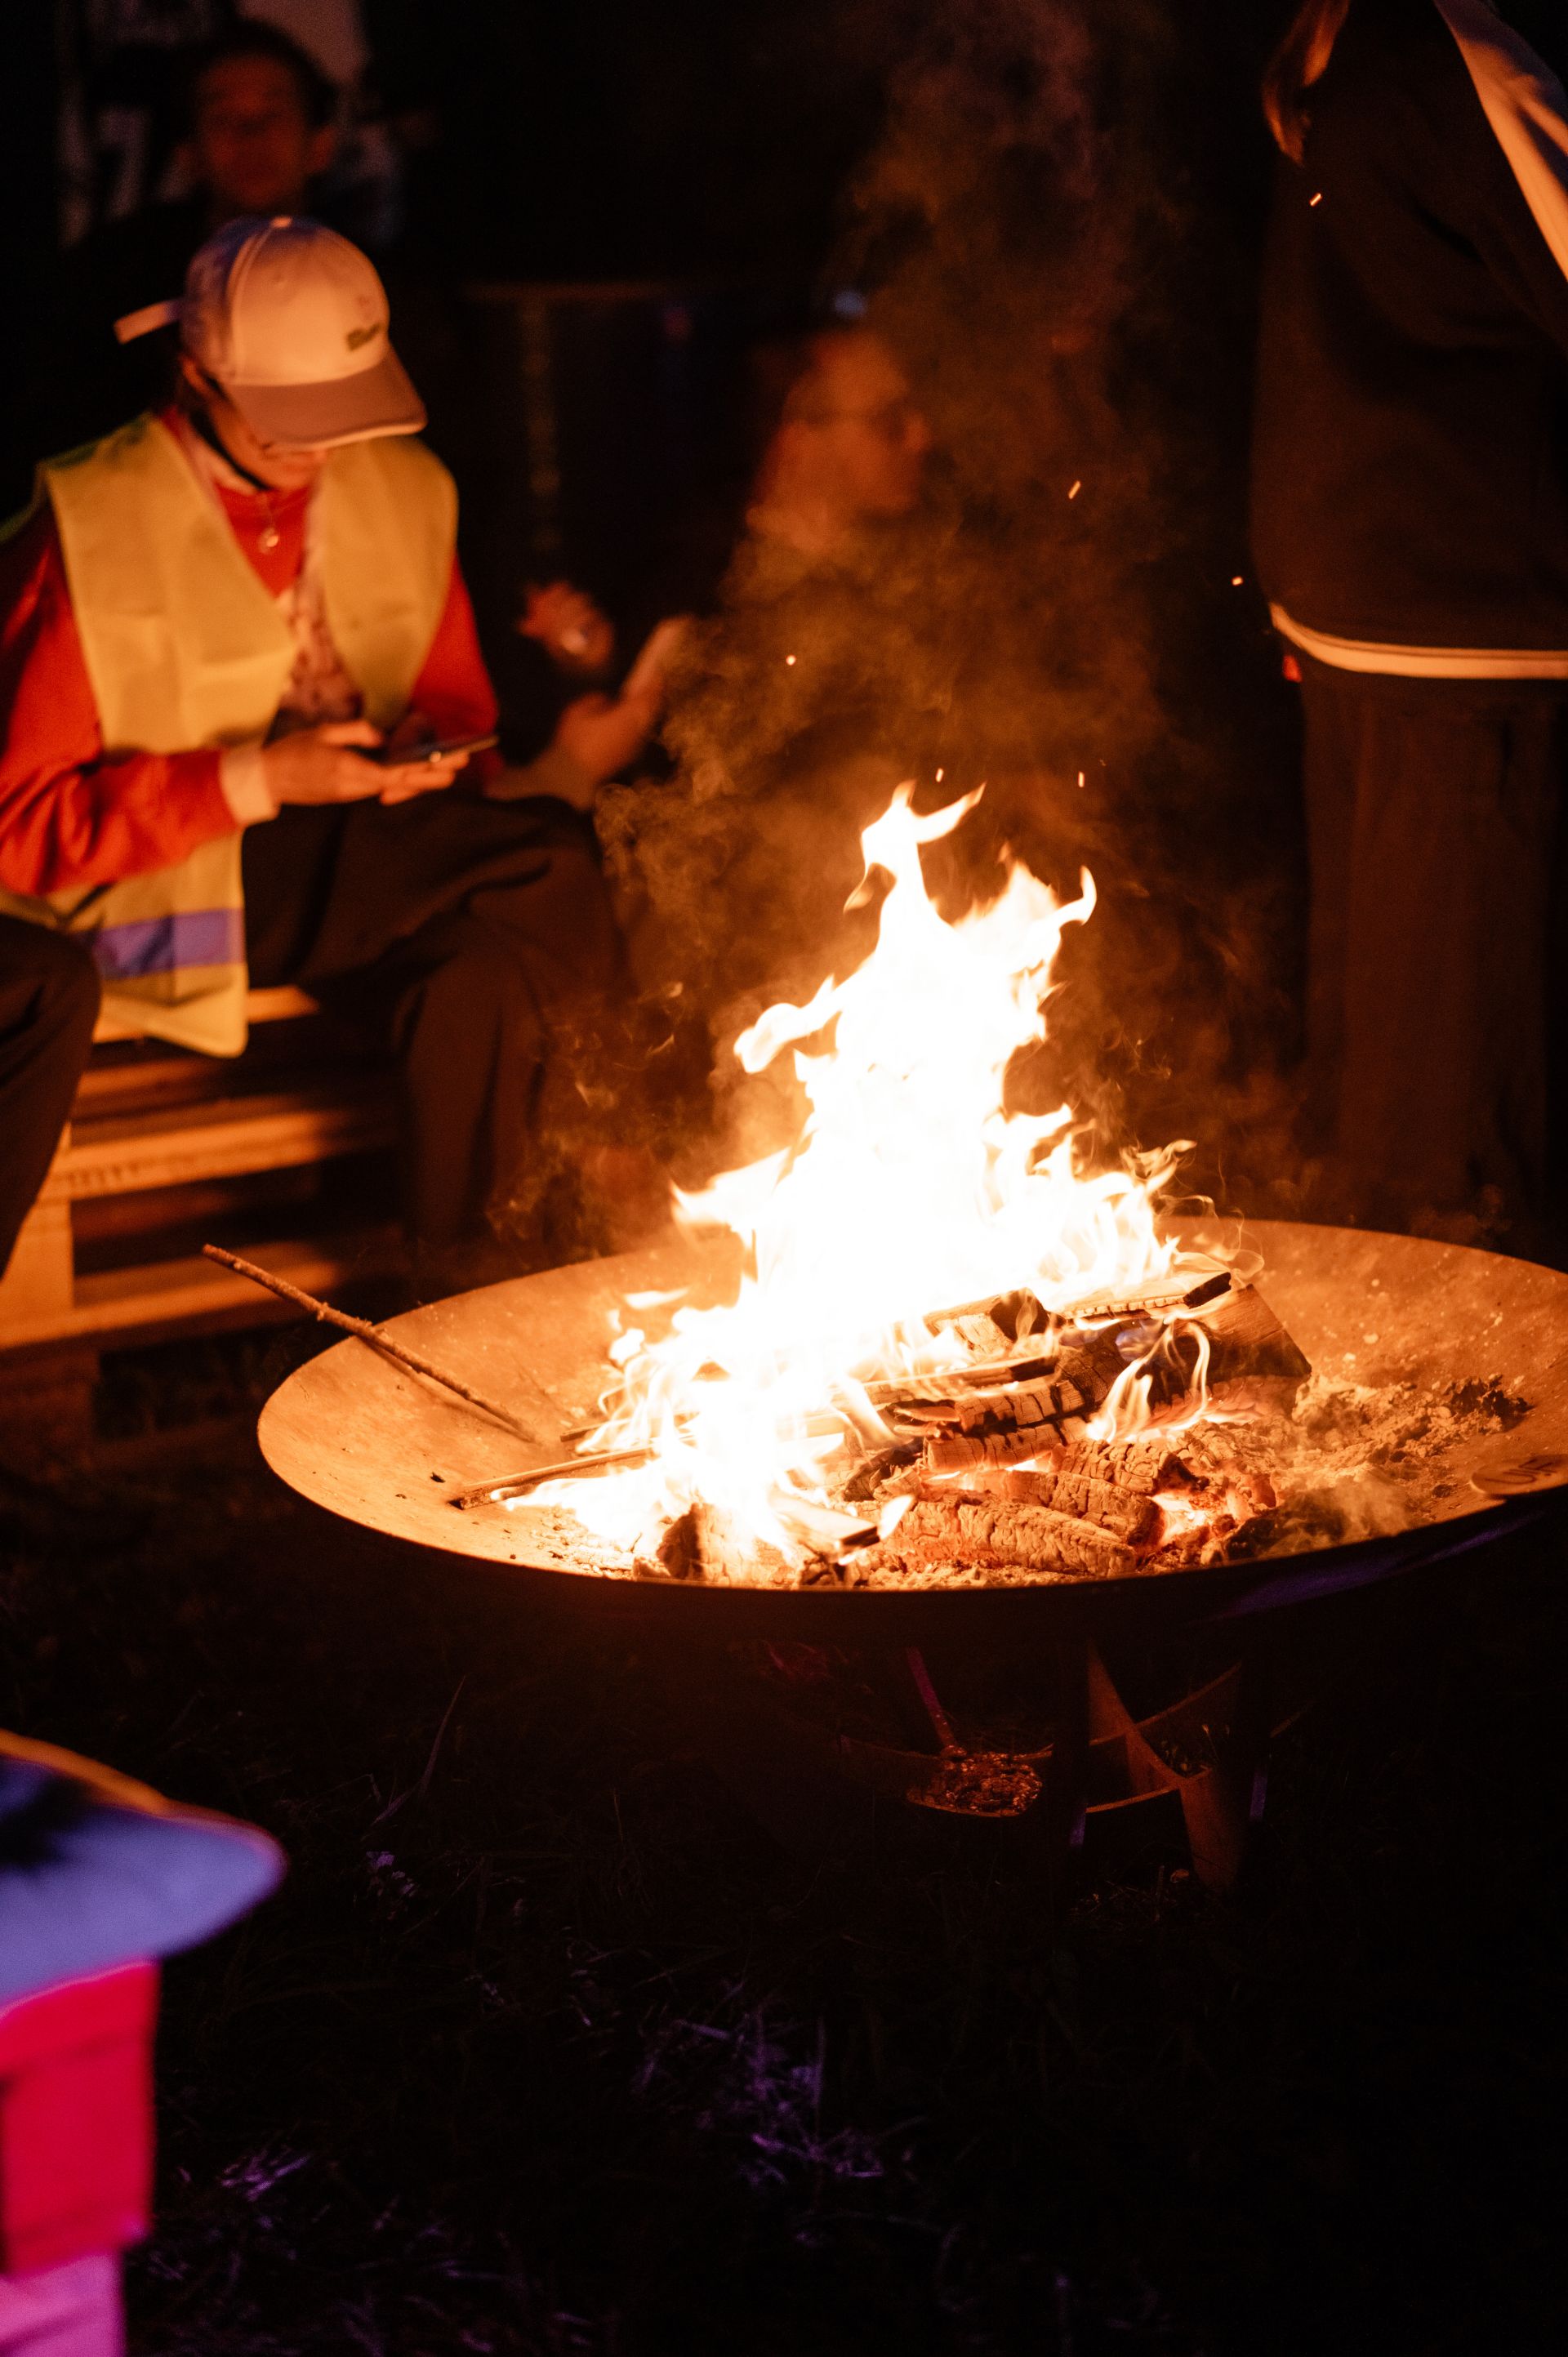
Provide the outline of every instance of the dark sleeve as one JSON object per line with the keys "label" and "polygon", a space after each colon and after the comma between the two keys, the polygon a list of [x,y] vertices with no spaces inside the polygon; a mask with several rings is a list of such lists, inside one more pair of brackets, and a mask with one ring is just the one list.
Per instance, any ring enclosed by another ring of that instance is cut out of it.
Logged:
{"label": "dark sleeve", "polygon": [[242,1915],[277,1884],[284,1870],[283,1854],[259,1829],[229,1819],[169,1807],[156,1813],[107,1802],[70,1778],[31,1761],[0,1759],[0,2003],[128,1962],[167,1955],[199,1943]]}
{"label": "dark sleeve", "polygon": [[1460,70],[1444,75],[1454,90],[1454,133],[1434,110],[1434,145],[1456,217],[1498,285],[1564,353],[1568,355],[1568,99],[1550,69],[1484,0],[1434,0]]}

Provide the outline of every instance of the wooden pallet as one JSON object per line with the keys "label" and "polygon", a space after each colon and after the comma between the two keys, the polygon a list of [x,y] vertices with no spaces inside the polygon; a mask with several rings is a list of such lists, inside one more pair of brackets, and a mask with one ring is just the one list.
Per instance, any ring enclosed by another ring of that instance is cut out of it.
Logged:
{"label": "wooden pallet", "polygon": [[[281,1313],[273,1298],[190,1251],[188,1230],[209,1222],[214,1241],[230,1241],[236,1214],[250,1209],[244,1252],[315,1293],[388,1273],[402,1257],[396,1232],[383,1218],[311,1233],[312,1190],[325,1167],[386,1153],[394,1141],[394,1109],[385,1072],[321,1046],[314,1003],[296,991],[252,993],[252,1047],[231,1064],[156,1046],[105,1023],[47,1178],[0,1284],[0,1358],[27,1357],[49,1346],[136,1340],[265,1319]],[[305,1232],[254,1242],[255,1206],[279,1195],[275,1175],[294,1173]]]}

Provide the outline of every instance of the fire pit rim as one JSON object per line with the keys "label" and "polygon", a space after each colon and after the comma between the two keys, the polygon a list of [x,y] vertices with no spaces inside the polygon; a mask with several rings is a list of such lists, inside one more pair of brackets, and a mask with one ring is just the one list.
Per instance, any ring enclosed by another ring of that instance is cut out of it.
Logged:
{"label": "fire pit rim", "polygon": [[[1064,1627],[1160,1612],[1233,1614],[1357,1585],[1486,1543],[1550,1507],[1560,1490],[1456,1504],[1450,1512],[1385,1534],[1292,1554],[1112,1580],[1069,1580],[1022,1586],[793,1589],[639,1579],[527,1556],[515,1521],[456,1513],[440,1501],[443,1490],[520,1469],[526,1448],[349,1340],[296,1369],[263,1407],[257,1432],[264,1457],[284,1480],[328,1510],[431,1554],[463,1559],[618,1609],[723,1616],[867,1631],[903,1622],[1043,1616]],[[1299,1328],[1303,1255],[1354,1272],[1384,1265],[1373,1283],[1403,1316],[1420,1297],[1445,1306],[1462,1295],[1492,1307],[1493,1328],[1511,1315],[1538,1400],[1502,1455],[1568,1438],[1568,1275],[1536,1265],[1423,1240],[1296,1223],[1260,1222],[1250,1232],[1265,1254],[1264,1288]],[[567,1266],[437,1303],[391,1324],[491,1392],[537,1411],[538,1394],[521,1382],[519,1326],[532,1329],[533,1364],[548,1385],[572,1355],[562,1351],[562,1319],[700,1266],[680,1239],[639,1254]],[[1367,1311],[1348,1329],[1342,1307],[1301,1337],[1320,1361],[1326,1331],[1337,1342],[1364,1331]],[[366,1469],[365,1432],[385,1421],[387,1440],[357,1492],[335,1457]],[[1386,1286],[1391,1266],[1423,1282]],[[879,1615],[876,1623],[845,1619],[858,1605]],[[482,1303],[487,1321],[476,1339],[475,1308]],[[668,1599],[701,1597],[697,1607]]]}

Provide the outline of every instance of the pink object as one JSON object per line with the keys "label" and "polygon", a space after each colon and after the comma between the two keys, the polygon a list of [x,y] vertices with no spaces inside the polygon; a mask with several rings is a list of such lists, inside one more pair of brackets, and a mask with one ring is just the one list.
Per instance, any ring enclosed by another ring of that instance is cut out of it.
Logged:
{"label": "pink object", "polygon": [[[149,2221],[153,2149],[152,2043],[157,2007],[158,1971],[152,1963],[136,1963],[60,1985],[0,2007],[0,2266],[5,2278],[24,2278],[118,2250],[146,2233]],[[5,2300],[18,2287],[0,2277],[0,2351],[7,2349]],[[53,2342],[40,2344],[54,2357]]]}
{"label": "pink object", "polygon": [[124,2342],[118,2257],[105,2254],[78,2259],[28,2276],[0,2276],[0,2357],[124,2357]]}

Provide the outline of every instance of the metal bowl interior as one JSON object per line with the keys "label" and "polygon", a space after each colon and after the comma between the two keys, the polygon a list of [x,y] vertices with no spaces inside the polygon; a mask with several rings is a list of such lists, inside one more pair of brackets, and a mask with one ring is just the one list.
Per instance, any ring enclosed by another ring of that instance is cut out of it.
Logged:
{"label": "metal bowl interior", "polygon": [[300,1367],[265,1405],[258,1432],[271,1468],[303,1496],[337,1515],[435,1555],[465,1560],[672,1626],[695,1614],[707,1633],[790,1633],[853,1644],[916,1641],[964,1629],[1031,1626],[1062,1636],[1104,1630],[1154,1614],[1249,1613],[1373,1580],[1488,1540],[1561,1499],[1568,1479],[1568,1275],[1497,1254],[1372,1232],[1261,1222],[1247,1232],[1265,1259],[1259,1286],[1319,1372],[1376,1387],[1402,1380],[1435,1393],[1455,1383],[1499,1383],[1530,1408],[1508,1434],[1480,1430],[1449,1455],[1444,1496],[1415,1485],[1370,1538],[1144,1578],[1053,1582],[1031,1587],[849,1590],[703,1586],[585,1573],[550,1541],[546,1518],[494,1505],[460,1512],[448,1502],[455,1490],[524,1471],[558,1455],[557,1432],[590,1416],[609,1373],[604,1351],[626,1297],[690,1287],[696,1298],[724,1299],[735,1267],[675,1238],[630,1254],[564,1267],[444,1300],[393,1321],[388,1330],[491,1398],[509,1403],[543,1436],[536,1448],[351,1339]]}

